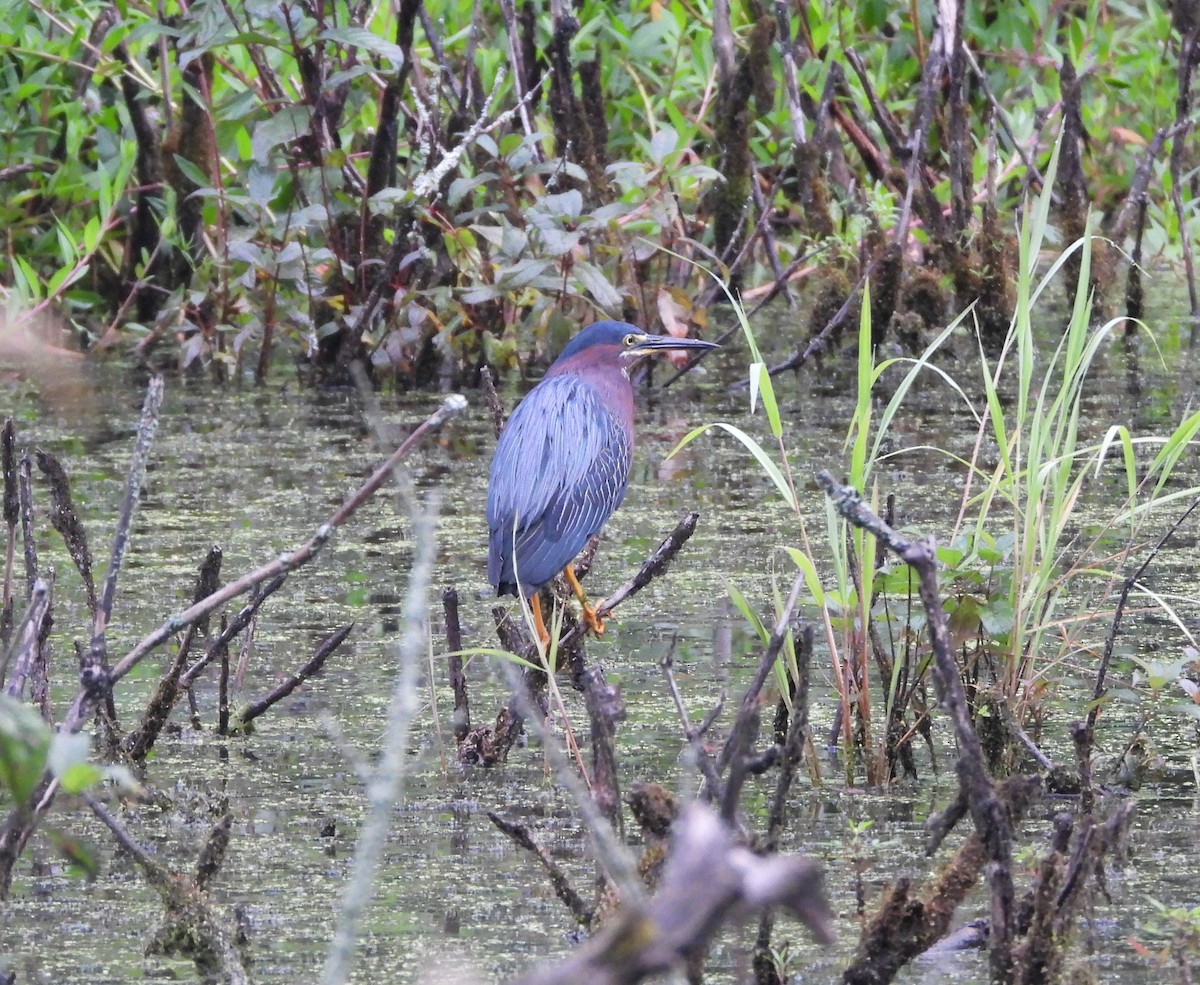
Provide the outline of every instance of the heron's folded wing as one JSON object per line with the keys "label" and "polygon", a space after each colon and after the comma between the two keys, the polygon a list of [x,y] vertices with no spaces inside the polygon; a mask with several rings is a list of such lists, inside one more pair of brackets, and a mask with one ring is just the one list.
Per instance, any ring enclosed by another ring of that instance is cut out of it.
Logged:
{"label": "heron's folded wing", "polygon": [[[494,585],[519,579],[523,585],[541,586],[572,559],[622,502],[627,482],[631,455],[629,436],[604,406],[595,390],[572,377],[556,377],[541,384],[518,406],[503,433],[493,463],[489,489],[488,519],[491,532],[489,575]],[[512,563],[514,527],[516,546],[516,575]]]}

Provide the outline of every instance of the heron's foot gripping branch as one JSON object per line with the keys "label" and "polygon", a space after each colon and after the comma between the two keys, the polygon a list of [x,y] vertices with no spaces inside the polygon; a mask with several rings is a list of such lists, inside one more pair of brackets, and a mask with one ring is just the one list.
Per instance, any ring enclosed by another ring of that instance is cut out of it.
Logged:
{"label": "heron's foot gripping branch", "polygon": [[598,615],[599,605],[593,606],[588,603],[586,595],[582,586],[575,574],[573,564],[568,564],[563,571],[564,578],[580,603],[582,614],[582,621],[598,639],[604,635],[606,627],[604,618]]}

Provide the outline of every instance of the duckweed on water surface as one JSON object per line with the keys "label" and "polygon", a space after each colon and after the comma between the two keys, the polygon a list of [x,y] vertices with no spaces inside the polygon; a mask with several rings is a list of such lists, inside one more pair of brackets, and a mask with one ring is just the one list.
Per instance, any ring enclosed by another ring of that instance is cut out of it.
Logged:
{"label": "duckweed on water surface", "polygon": [[[179,711],[146,768],[153,805],[116,811],[139,842],[166,864],[188,871],[212,822],[227,809],[234,817],[231,851],[212,889],[215,900],[245,910],[259,982],[312,981],[319,975],[365,804],[350,747],[369,757],[377,747],[393,675],[386,644],[394,636],[412,548],[407,513],[390,493],[376,497],[262,612],[241,698],[258,696],[296,668],[335,627],[354,621],[355,631],[322,673],[259,721],[252,736],[215,738],[216,683],[205,678],[197,688],[200,732]],[[687,508],[701,511],[701,525],[670,572],[622,609],[605,639],[588,645],[620,685],[630,715],[617,734],[627,777],[694,787],[658,662],[677,636],[676,671],[690,714],[699,719],[723,691],[738,696],[757,659],[758,643],[727,595],[732,584],[760,611],[769,612],[772,575],[791,580],[781,546],[793,522],[738,445],[711,437],[666,460],[666,454],[695,423],[720,418],[758,434],[762,427],[714,382],[729,377],[735,355],[702,382],[640,397],[638,443],[630,496],[612,522],[588,586],[598,594],[625,578]],[[517,749],[506,766],[485,771],[454,766],[439,606],[431,608],[434,674],[422,693],[437,700],[439,732],[427,705],[419,714],[404,800],[394,816],[375,902],[368,912],[354,981],[414,981],[452,955],[495,979],[567,950],[571,924],[539,868],[488,823],[484,811],[498,808],[528,824],[584,889],[592,877],[578,816],[534,747]],[[211,544],[221,544],[228,579],[304,539],[382,458],[352,392],[209,392],[172,380],[110,633],[110,651],[120,653],[189,599],[196,568]],[[88,841],[100,855],[100,874],[90,885],[69,873],[44,832],[34,839],[0,919],[9,965],[22,982],[97,983],[192,975],[191,967],[141,955],[161,908],[137,870],[91,817],[64,799],[47,827]],[[808,981],[835,981],[857,942],[855,871],[861,872],[869,909],[885,883],[903,874],[923,879],[937,867],[922,855],[923,820],[954,795],[946,730],[938,723],[939,774],[918,747],[920,779],[883,792],[847,789],[825,761],[823,788],[801,779],[783,848],[808,852],[822,861],[839,931],[838,945],[821,951],[793,927],[776,930]],[[1092,964],[1100,981],[1160,982],[1165,971],[1137,954],[1129,937],[1159,947],[1147,898],[1182,907],[1200,897],[1200,875],[1187,866],[1200,833],[1189,759],[1198,744],[1190,720],[1158,709],[1146,733],[1161,764],[1138,793],[1130,857],[1108,873],[1112,905],[1098,905],[1091,928]],[[486,410],[473,396],[470,411],[411,461],[417,490],[441,490],[436,586],[457,585],[467,646],[495,645],[485,579],[484,482],[492,441]],[[28,390],[6,384],[23,442],[58,452],[72,477],[75,498],[99,557],[115,513],[140,395],[136,385],[101,367],[85,407],[51,409]],[[834,370],[780,381],[781,410],[792,421],[804,512],[820,530],[824,506],[804,471],[840,463],[852,383]],[[943,460],[923,455],[892,457],[877,473],[913,528],[936,532],[954,518],[958,478]],[[968,441],[973,430],[935,382],[918,386],[896,428],[895,447]],[[77,574],[48,526],[37,548],[57,570],[54,660],[65,663],[86,616]],[[1057,761],[1070,762],[1066,724],[1078,716],[1076,678],[1088,681],[1087,653],[1053,677],[1043,722],[1044,749]],[[1102,718],[1102,759],[1115,761],[1151,702],[1126,661],[1117,670],[1129,700],[1112,705]],[[1086,425],[1101,431],[1131,396],[1124,355],[1111,354]],[[1122,644],[1143,660],[1181,648],[1176,630],[1133,613]],[[908,968],[902,981],[976,981],[986,979],[986,958],[970,954]],[[1135,426],[1188,399],[1179,381],[1145,376],[1137,384]],[[473,715],[488,720],[505,694],[501,675],[478,658],[468,666]],[[818,648],[811,705],[816,747],[823,750],[836,709],[829,671]],[[1162,592],[1195,571],[1187,532],[1146,577]],[[132,717],[143,703],[165,659],[157,655],[119,689],[119,708]],[[417,422],[438,402],[433,394],[384,398],[385,419],[398,427]],[[1039,846],[1060,803],[1051,797],[1024,822],[1025,841]],[[714,971],[727,977],[743,960],[728,941],[715,953]],[[745,808],[761,811],[770,792],[750,784]],[[62,674],[52,703],[61,710],[72,688]],[[963,922],[987,910],[979,890]]]}

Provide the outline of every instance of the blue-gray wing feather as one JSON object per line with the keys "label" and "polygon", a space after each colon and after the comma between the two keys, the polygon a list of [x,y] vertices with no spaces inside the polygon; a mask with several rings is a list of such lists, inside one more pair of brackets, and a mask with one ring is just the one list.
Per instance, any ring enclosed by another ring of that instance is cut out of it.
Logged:
{"label": "blue-gray wing feather", "polygon": [[629,435],[609,412],[592,386],[573,377],[563,376],[544,380],[519,404],[502,433],[491,468],[487,514],[489,526],[489,580],[502,593],[514,591],[518,577],[527,594],[549,581],[580,552],[623,500],[627,485],[632,451]]}

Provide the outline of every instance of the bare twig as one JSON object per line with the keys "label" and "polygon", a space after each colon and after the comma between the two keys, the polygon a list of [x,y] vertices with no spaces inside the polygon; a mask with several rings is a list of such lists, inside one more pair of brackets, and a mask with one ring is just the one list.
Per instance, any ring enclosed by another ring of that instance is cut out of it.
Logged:
{"label": "bare twig", "polygon": [[83,687],[98,686],[107,687],[107,661],[106,628],[111,616],[119,574],[128,545],[133,516],[145,476],[150,448],[156,431],[164,393],[164,382],[162,376],[155,376],[150,380],[144,401],[113,540],[109,564],[100,598],[95,605],[92,637],[87,666],[81,668],[80,680]]}
{"label": "bare twig", "polygon": [[[637,573],[596,606],[596,615],[601,618],[611,613],[620,604],[644,588],[652,581],[664,573],[672,560],[694,532],[700,513],[691,512],[681,519],[674,530],[642,565]],[[559,644],[561,650],[568,650],[587,633],[587,626],[579,624],[563,637]]]}
{"label": "bare twig", "polygon": [[[701,740],[706,729],[703,723],[700,728],[693,729],[673,672],[674,642],[672,648],[659,664],[663,673],[683,727],[685,737],[691,749],[694,760],[704,780],[703,794],[707,800],[714,801],[722,799],[723,787],[714,761]],[[705,722],[710,726],[716,715],[706,716]],[[718,715],[722,708],[724,701],[723,696],[716,709]]]}
{"label": "bare twig", "polygon": [[518,845],[534,855],[546,871],[556,895],[570,911],[578,923],[586,927],[593,920],[594,910],[572,886],[566,874],[546,848],[525,824],[504,818],[492,811],[487,811],[487,816],[496,828]]}
{"label": "bare twig", "polygon": [[632,905],[642,905],[646,898],[645,889],[638,875],[635,862],[625,844],[617,838],[615,831],[577,772],[546,727],[544,716],[534,700],[519,667],[509,661],[503,661],[502,669],[513,692],[514,701],[528,728],[540,741],[544,752],[557,781],[575,801],[586,830],[590,836],[597,861],[610,881],[614,884],[622,900]]}
{"label": "bare twig", "polygon": [[[0,683],[6,682],[5,693],[11,697],[20,698],[24,691],[25,685],[37,661],[37,653],[43,633],[43,625],[51,606],[53,579],[38,578],[35,582],[27,608],[14,630],[11,644],[0,662]],[[7,674],[11,666],[11,677]]]}
{"label": "bare twig", "polygon": [[[425,647],[425,619],[427,594],[436,554],[436,500],[414,518],[415,554],[405,598],[403,636],[393,648],[398,670],[389,706],[380,760],[367,787],[369,811],[359,834],[350,876],[342,896],[337,927],[325,964],[322,979],[328,985],[339,985],[348,980],[353,961],[357,937],[364,913],[373,893],[373,883],[381,860],[393,809],[402,794],[408,766],[407,749],[409,730],[418,710],[418,690],[421,661]],[[390,461],[385,476],[391,472]]]}
{"label": "bare twig", "polygon": [[[886,254],[880,251],[869,263],[841,306],[820,332],[810,340],[803,349],[796,352],[792,357],[770,368],[769,372],[772,377],[786,371],[798,369],[813,356],[823,351],[830,337],[845,321],[856,301],[861,303],[862,291],[866,283],[874,274]],[[733,388],[739,389],[749,385],[743,381]]]}
{"label": "bare twig", "polygon": [[801,572],[795,579],[787,600],[779,616],[755,674],[743,697],[737,718],[718,760],[718,770],[728,770],[723,794],[722,815],[727,823],[734,823],[736,806],[740,798],[741,787],[746,777],[746,758],[758,737],[758,699],[767,678],[772,673],[791,628],[793,613],[805,584],[804,576]]}
{"label": "bare twig", "polygon": [[319,646],[311,659],[298,670],[260,699],[250,704],[236,714],[231,725],[232,732],[244,731],[249,724],[268,710],[276,703],[289,695],[310,678],[321,671],[328,657],[342,644],[355,627],[353,623],[341,628],[324,640]]}
{"label": "bare twig", "polygon": [[486,402],[492,417],[493,430],[496,438],[498,439],[505,425],[506,419],[506,412],[502,401],[497,392],[493,375],[489,367],[485,366],[481,369],[480,376],[481,384]]}
{"label": "bare twig", "polygon": [[[1190,128],[1185,122],[1190,122],[1191,108],[1191,90],[1193,74],[1200,57],[1200,25],[1192,25],[1184,34],[1180,48],[1178,69],[1178,91],[1176,101],[1176,124],[1178,132],[1172,143],[1170,159],[1171,197],[1181,229],[1185,227],[1187,216],[1182,197],[1182,189],[1185,179],[1183,173],[1185,153],[1185,142],[1183,138]],[[1190,236],[1183,235],[1180,239],[1189,293],[1190,313],[1192,319],[1191,338],[1196,339],[1197,320],[1200,316],[1200,297],[1197,290],[1196,273]]]}

